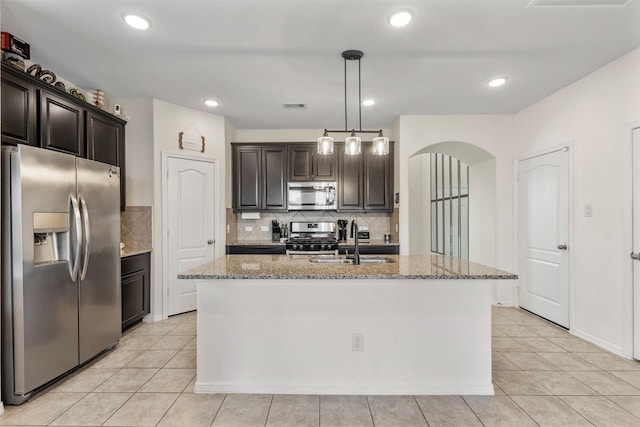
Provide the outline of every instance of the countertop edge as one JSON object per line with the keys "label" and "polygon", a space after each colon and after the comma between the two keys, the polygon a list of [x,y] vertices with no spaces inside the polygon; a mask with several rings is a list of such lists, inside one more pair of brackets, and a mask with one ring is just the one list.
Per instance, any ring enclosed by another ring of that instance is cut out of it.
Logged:
{"label": "countertop edge", "polygon": [[152,252],[153,248],[147,248],[143,249],[130,251],[127,251],[121,252],[120,258],[126,258],[128,257]]}
{"label": "countertop edge", "polygon": [[197,275],[179,274],[177,279],[204,280],[213,280],[228,279],[232,280],[251,279],[301,280],[299,279],[310,280],[345,279],[354,280],[369,280],[373,279],[378,280],[455,280],[514,280],[518,279],[518,275],[460,275],[456,276],[446,275],[346,275],[342,274],[310,275],[273,275],[255,274],[233,275]]}

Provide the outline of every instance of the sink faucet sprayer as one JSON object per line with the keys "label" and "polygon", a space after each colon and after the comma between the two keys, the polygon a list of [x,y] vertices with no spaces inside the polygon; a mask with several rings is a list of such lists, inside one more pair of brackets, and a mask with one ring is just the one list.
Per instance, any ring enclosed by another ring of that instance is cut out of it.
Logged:
{"label": "sink faucet sprayer", "polygon": [[[351,256],[347,255],[347,259],[348,258],[353,260],[353,265],[360,265],[360,259],[358,239],[358,226],[355,220],[352,220],[350,232],[351,237],[354,238],[355,244],[355,251],[353,255]],[[355,228],[355,233],[354,231]]]}

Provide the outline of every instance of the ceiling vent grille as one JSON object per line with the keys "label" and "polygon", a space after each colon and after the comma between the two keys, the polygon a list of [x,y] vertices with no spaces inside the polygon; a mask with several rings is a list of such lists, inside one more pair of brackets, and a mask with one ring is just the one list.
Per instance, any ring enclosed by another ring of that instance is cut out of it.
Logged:
{"label": "ceiling vent grille", "polygon": [[601,7],[616,7],[625,6],[632,0],[533,0],[527,4],[526,8],[539,7],[588,7],[592,6]]}
{"label": "ceiling vent grille", "polygon": [[306,104],[296,103],[284,103],[286,104],[282,104],[284,109],[287,110],[301,110],[306,109]]}

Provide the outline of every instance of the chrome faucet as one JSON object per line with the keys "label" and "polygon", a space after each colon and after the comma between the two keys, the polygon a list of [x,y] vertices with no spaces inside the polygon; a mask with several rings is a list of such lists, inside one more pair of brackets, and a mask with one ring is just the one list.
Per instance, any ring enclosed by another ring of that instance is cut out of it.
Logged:
{"label": "chrome faucet", "polygon": [[[358,242],[358,228],[357,224],[355,220],[352,220],[350,234],[353,239],[354,237],[355,245],[355,249],[354,254],[350,256],[348,254],[347,257],[348,258],[353,260],[353,265],[360,265],[359,243]],[[355,228],[355,233],[354,231]]]}

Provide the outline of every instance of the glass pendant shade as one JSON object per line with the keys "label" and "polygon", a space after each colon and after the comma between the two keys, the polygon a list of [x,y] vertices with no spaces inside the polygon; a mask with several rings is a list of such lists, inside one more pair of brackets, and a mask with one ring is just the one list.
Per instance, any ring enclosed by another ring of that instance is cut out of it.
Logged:
{"label": "glass pendant shade", "polygon": [[345,140],[345,155],[357,155],[361,154],[361,138],[356,136],[353,133],[352,136],[347,137]]}
{"label": "glass pendant shade", "polygon": [[323,155],[328,155],[333,154],[334,150],[334,138],[326,135],[317,139],[317,153]]}
{"label": "glass pendant shade", "polygon": [[389,141],[388,137],[380,136],[373,139],[373,154],[378,155],[388,155],[389,153]]}

